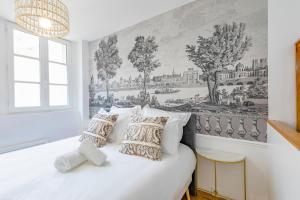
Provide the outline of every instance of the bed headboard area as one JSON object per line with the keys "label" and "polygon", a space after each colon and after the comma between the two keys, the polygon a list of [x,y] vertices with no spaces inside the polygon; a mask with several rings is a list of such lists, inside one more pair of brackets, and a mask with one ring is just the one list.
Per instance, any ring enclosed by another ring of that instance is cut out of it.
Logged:
{"label": "bed headboard area", "polygon": [[[191,112],[192,116],[184,131],[182,142],[195,150],[195,134],[200,134],[262,142],[266,142],[267,138],[268,98],[268,47],[267,43],[268,17],[267,0],[254,0],[250,3],[244,0],[226,1],[197,0],[127,28],[93,41],[89,42],[89,70],[90,74],[89,93],[89,104],[90,118],[101,108],[108,108],[112,106],[123,107],[143,106],[147,104],[153,108],[176,112]],[[195,193],[195,181],[191,185],[191,192]]]}
{"label": "bed headboard area", "polygon": [[182,143],[188,146],[193,150],[195,150],[196,146],[195,142],[196,126],[196,122],[197,116],[194,114],[192,114],[187,124],[184,128],[183,132],[183,136],[181,142]]}
{"label": "bed headboard area", "polygon": [[[183,132],[183,136],[180,142],[190,147],[195,153],[196,156],[196,143],[195,139],[196,129],[196,125],[195,127],[197,116],[194,114],[192,114],[187,124],[184,128]],[[197,188],[196,184],[196,180],[195,171],[192,176],[192,181],[189,187],[189,189],[192,195],[196,195]]]}

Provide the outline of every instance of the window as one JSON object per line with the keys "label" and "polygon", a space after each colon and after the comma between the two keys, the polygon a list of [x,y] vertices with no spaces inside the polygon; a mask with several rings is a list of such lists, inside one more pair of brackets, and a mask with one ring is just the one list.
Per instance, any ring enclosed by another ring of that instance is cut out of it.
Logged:
{"label": "window", "polygon": [[64,44],[59,43],[51,41],[48,41],[49,63],[49,102],[50,106],[56,106],[67,105],[68,103],[68,77],[67,73],[66,56],[66,45]]}
{"label": "window", "polygon": [[20,31],[14,30],[13,34],[14,42],[14,88],[14,107],[37,107],[41,105],[40,100],[40,72],[39,41],[38,37]]}
{"label": "window", "polygon": [[22,110],[43,110],[69,106],[69,90],[68,73],[67,50],[67,42],[63,41],[59,41],[47,40],[46,38],[40,37],[13,28],[7,33],[13,36],[11,38],[12,49],[9,58],[11,61],[11,66],[9,66],[10,88],[10,101],[9,101],[11,110],[15,111]]}

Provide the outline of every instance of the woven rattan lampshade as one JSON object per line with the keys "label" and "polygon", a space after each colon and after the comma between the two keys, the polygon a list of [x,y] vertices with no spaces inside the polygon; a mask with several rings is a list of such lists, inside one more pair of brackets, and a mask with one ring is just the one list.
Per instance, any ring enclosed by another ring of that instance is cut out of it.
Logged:
{"label": "woven rattan lampshade", "polygon": [[15,0],[15,5],[16,23],[25,29],[29,31],[42,36],[51,37],[63,37],[67,35],[69,31],[69,15],[67,7],[59,0]]}

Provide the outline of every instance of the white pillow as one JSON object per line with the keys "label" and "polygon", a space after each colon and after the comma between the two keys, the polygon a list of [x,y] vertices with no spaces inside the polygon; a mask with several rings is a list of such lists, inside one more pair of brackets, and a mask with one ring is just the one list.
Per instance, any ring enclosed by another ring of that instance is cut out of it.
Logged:
{"label": "white pillow", "polygon": [[169,117],[169,121],[171,119],[179,119],[183,126],[185,126],[189,120],[191,116],[191,113],[179,112],[174,112],[166,111],[158,109],[151,108],[149,107],[151,106],[147,105],[143,108],[142,113],[144,116],[153,117],[158,117],[160,116]]}
{"label": "white pillow", "polygon": [[128,113],[120,113],[119,115],[120,119],[116,121],[115,125],[113,129],[113,131],[109,138],[109,142],[116,143],[120,144],[123,138],[124,133],[125,133],[130,122],[130,117],[131,119],[132,114]]}
{"label": "white pillow", "polygon": [[[111,113],[116,112],[119,114],[120,113],[127,113],[129,112],[135,114],[139,114],[141,111],[141,107],[142,106],[138,105],[137,106],[129,108],[121,108],[114,106],[111,107],[110,110]],[[107,113],[107,112],[104,108],[100,108],[98,112],[99,113],[103,113],[101,112]]]}
{"label": "white pillow", "polygon": [[104,108],[100,108],[98,112],[99,113],[108,113]]}
{"label": "white pillow", "polygon": [[143,108],[142,112],[143,116],[148,117],[169,117],[169,118],[165,126],[164,131],[162,135],[162,143],[161,141],[162,151],[165,153],[171,154],[175,154],[178,152],[179,144],[182,138],[183,132],[183,128],[187,123],[191,115],[191,113],[187,113],[171,112],[150,108],[148,105]]}
{"label": "white pillow", "polygon": [[175,119],[170,119],[172,120],[168,120],[164,128],[164,130],[162,134],[162,140],[161,142],[162,152],[169,154],[177,154],[178,152],[179,145],[182,138],[183,132],[183,127],[180,121],[181,120]]}
{"label": "white pillow", "polygon": [[[113,128],[113,130],[109,137],[109,142],[117,143],[121,143],[121,141],[123,137],[124,132],[126,131],[129,123],[130,123],[130,119],[132,115],[139,114],[140,114],[141,110],[141,106],[136,106],[132,108],[120,108],[113,106],[112,105],[110,112],[111,113],[117,114],[119,115],[117,120]],[[107,112],[103,109],[100,109],[99,112]]]}
{"label": "white pillow", "polygon": [[141,111],[141,106],[139,105],[136,106],[131,108],[120,108],[113,106],[111,108],[110,112],[112,113],[117,112],[118,114],[120,113],[124,113],[139,114]]}

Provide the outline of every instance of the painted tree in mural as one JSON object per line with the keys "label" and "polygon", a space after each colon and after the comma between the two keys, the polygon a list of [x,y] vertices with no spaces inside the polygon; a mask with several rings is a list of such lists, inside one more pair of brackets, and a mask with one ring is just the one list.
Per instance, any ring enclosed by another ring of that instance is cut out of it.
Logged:
{"label": "painted tree in mural", "polygon": [[158,45],[156,44],[155,37],[149,35],[146,39],[144,36],[138,36],[135,40],[135,44],[128,56],[129,61],[134,65],[132,66],[138,70],[138,72],[143,73],[143,77],[142,90],[140,94],[141,102],[142,105],[149,103],[150,99],[150,95],[147,91],[147,81],[149,81],[151,72],[153,71],[161,65],[158,59],[157,60],[155,54],[158,50]]}
{"label": "painted tree in mural", "polygon": [[231,65],[233,66],[238,61],[242,59],[245,54],[249,49],[252,45],[251,38],[245,34],[246,24],[242,23],[238,24],[234,22],[233,24],[229,24],[217,25],[214,26],[214,32],[212,36],[207,38],[199,36],[196,45],[187,45],[186,50],[188,57],[195,65],[201,69],[206,79],[208,87],[209,93],[209,99],[212,104],[218,104],[218,100],[217,96],[219,83],[218,73],[225,68]]}
{"label": "painted tree in mural", "polygon": [[92,74],[90,81],[89,88],[89,104],[93,103],[94,100],[96,95],[95,90],[94,82],[94,78]]}
{"label": "painted tree in mural", "polygon": [[113,78],[116,74],[117,69],[120,68],[121,64],[122,64],[122,60],[119,56],[119,51],[117,47],[117,44],[118,40],[116,35],[111,35],[107,40],[101,40],[97,49],[94,56],[94,59],[96,63],[98,79],[99,79],[104,82],[105,82],[106,92],[106,99],[107,103],[111,103],[111,99],[109,97],[109,80]]}

